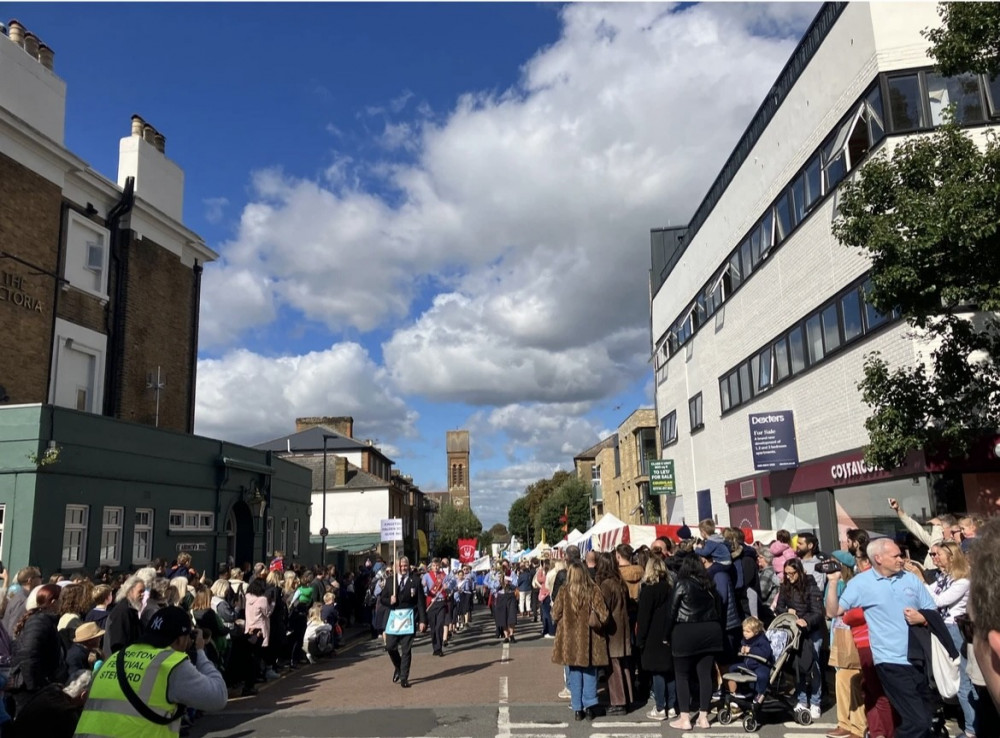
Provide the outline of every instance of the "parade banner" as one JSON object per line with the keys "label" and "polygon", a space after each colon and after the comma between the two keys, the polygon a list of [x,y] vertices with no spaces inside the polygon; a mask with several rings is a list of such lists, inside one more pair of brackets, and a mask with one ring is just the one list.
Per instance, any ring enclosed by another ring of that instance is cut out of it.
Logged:
{"label": "parade banner", "polygon": [[470,539],[458,539],[459,561],[463,564],[471,563],[476,560],[476,553],[477,539],[474,538]]}

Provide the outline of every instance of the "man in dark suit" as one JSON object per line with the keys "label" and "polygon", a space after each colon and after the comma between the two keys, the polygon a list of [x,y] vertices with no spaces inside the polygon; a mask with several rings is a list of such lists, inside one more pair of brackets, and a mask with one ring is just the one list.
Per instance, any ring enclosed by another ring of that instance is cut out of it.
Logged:
{"label": "man in dark suit", "polygon": [[[424,591],[419,576],[411,572],[408,558],[404,556],[399,559],[393,582],[387,582],[379,597],[383,605],[391,609],[400,609],[409,608],[414,610],[415,623],[421,632],[425,631],[427,620]],[[411,661],[411,651],[414,635],[386,635],[386,648],[394,666],[393,682],[399,682],[403,688],[411,687],[408,680]]]}

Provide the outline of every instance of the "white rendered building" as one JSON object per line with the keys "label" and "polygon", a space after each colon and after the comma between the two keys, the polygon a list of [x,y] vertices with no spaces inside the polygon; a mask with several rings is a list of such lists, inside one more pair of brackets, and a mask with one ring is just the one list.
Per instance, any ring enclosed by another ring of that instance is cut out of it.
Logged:
{"label": "white rendered building", "polygon": [[1000,493],[1000,467],[990,438],[966,460],[932,459],[915,449],[903,467],[890,473],[868,469],[862,459],[867,436],[863,423],[870,413],[857,388],[866,354],[878,350],[891,365],[918,362],[927,345],[912,337],[898,315],[881,315],[865,302],[868,257],[838,243],[830,231],[836,216],[838,185],[872,154],[940,124],[943,108],[956,103],[958,122],[981,133],[1000,119],[1000,82],[976,76],[948,80],[936,74],[920,30],[940,24],[934,3],[824,3],[687,227],[652,231],[651,314],[661,458],[675,461],[677,497],[665,498],[664,522],[677,523],[713,517],[723,524],[817,532],[825,549],[838,548],[847,528],[889,531],[898,525],[886,498],[898,498],[905,510],[919,518],[937,512],[987,509]]}

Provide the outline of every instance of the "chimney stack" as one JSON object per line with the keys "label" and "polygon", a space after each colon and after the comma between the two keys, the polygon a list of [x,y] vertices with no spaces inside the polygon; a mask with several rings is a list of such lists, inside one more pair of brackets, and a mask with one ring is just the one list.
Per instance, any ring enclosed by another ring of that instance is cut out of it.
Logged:
{"label": "chimney stack", "polygon": [[10,40],[23,48],[24,46],[24,38],[25,30],[22,24],[14,18],[8,24],[8,35]]}
{"label": "chimney stack", "polygon": [[131,135],[134,136],[141,137],[143,134],[144,120],[138,115],[134,114],[131,119]]}
{"label": "chimney stack", "polygon": [[154,136],[154,140],[153,142],[156,149],[161,153],[165,153],[165,138],[162,134],[155,130]]}
{"label": "chimney stack", "polygon": [[38,52],[38,60],[44,67],[50,71],[54,69],[54,52],[50,47],[43,43],[40,42]]}
{"label": "chimney stack", "polygon": [[27,53],[36,60],[38,57],[39,42],[37,36],[30,32],[25,32],[23,39],[23,47],[26,53]]}
{"label": "chimney stack", "polygon": [[302,417],[296,419],[296,433],[322,425],[330,428],[340,435],[349,438],[353,438],[353,425],[354,419],[350,416],[339,416],[335,417]]}
{"label": "chimney stack", "polygon": [[148,143],[153,144],[154,142],[155,130],[151,124],[145,123],[143,127],[142,136],[144,140]]}
{"label": "chimney stack", "polygon": [[347,469],[348,463],[346,458],[337,456],[335,460],[334,487],[342,487],[346,485]]}

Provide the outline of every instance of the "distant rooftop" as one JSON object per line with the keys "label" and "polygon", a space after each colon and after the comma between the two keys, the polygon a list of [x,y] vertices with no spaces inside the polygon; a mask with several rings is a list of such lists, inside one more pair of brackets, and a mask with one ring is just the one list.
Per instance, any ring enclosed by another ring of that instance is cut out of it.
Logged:
{"label": "distant rooftop", "polygon": [[329,452],[344,451],[351,451],[374,448],[367,444],[337,433],[332,429],[325,426],[315,426],[303,431],[273,439],[254,446],[255,449],[285,452],[322,452],[324,448],[324,436],[327,436],[326,448]]}

